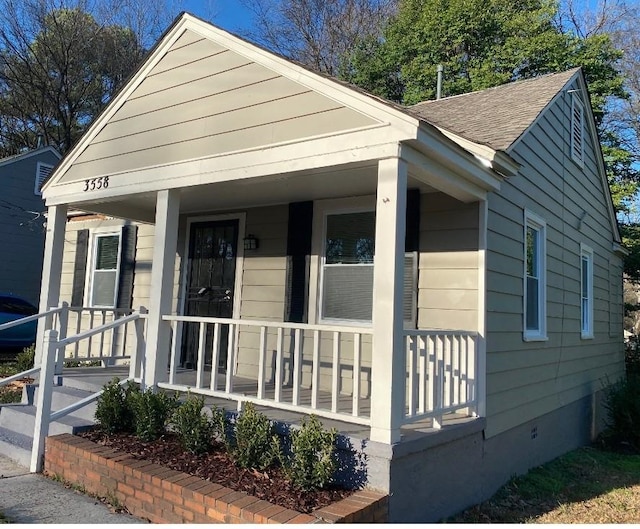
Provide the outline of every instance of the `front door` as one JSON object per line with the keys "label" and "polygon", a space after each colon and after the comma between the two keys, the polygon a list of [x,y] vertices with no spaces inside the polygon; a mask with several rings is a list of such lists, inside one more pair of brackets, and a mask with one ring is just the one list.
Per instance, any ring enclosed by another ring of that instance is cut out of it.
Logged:
{"label": "front door", "polygon": [[[199,316],[233,318],[233,307],[239,223],[238,219],[216,221],[197,222],[191,223],[189,237],[189,251],[187,259],[187,285],[184,314],[188,316]],[[185,367],[194,368],[197,362],[198,334],[198,323],[185,323],[183,330],[181,364]],[[219,367],[226,368],[226,355],[228,339],[228,325],[220,328]],[[207,364],[211,363],[213,332],[213,325],[207,325],[205,359]]]}

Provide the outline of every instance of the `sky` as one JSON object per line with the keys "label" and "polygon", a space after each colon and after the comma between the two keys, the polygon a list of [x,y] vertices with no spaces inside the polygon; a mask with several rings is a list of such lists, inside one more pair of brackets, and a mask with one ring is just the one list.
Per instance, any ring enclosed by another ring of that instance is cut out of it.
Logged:
{"label": "sky", "polygon": [[211,22],[224,29],[236,33],[241,33],[243,29],[249,28],[251,24],[251,12],[244,8],[239,0],[183,0],[182,4],[184,10]]}

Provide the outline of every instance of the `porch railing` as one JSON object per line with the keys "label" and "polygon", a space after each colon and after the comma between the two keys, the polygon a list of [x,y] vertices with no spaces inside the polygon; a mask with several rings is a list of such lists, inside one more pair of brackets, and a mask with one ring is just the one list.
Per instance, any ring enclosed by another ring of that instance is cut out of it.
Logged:
{"label": "porch railing", "polygon": [[406,395],[405,418],[404,422],[408,423],[427,418],[433,419],[433,427],[441,428],[444,414],[463,411],[468,415],[476,415],[478,406],[476,365],[478,365],[478,334],[473,332],[450,331],[405,330]]}
{"label": "porch railing", "polygon": [[[173,332],[168,383],[157,384],[168,389],[188,389],[192,392],[239,402],[246,401],[279,409],[309,413],[362,425],[370,425],[369,395],[371,330],[361,328],[337,327],[266,321],[180,316],[163,316],[164,321],[171,322]],[[192,333],[192,342],[195,349],[195,382],[181,383],[179,368],[184,337],[187,332]]]}

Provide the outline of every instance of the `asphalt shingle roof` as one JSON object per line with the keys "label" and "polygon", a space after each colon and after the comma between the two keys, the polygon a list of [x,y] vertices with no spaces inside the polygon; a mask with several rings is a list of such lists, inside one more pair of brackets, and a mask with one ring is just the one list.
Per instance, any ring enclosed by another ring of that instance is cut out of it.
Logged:
{"label": "asphalt shingle roof", "polygon": [[488,146],[495,150],[507,150],[528,128],[552,99],[564,86],[579,69],[575,68],[564,72],[545,75],[531,79],[519,81],[480,91],[420,103],[406,108],[408,112],[431,124],[479,144]]}

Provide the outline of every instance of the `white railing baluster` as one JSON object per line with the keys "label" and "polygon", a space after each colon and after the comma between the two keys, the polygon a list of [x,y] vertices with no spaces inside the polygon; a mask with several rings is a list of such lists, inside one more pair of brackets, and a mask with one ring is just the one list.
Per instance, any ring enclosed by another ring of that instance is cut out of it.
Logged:
{"label": "white railing baluster", "polygon": [[311,406],[313,410],[317,409],[318,405],[319,386],[320,378],[320,330],[313,330],[313,348],[312,367],[311,398]]}
{"label": "white railing baluster", "polygon": [[407,364],[408,374],[407,388],[408,398],[408,416],[411,417],[416,414],[416,378],[417,356],[417,337],[409,337],[405,344],[405,353],[408,360]]}
{"label": "white railing baluster", "polygon": [[331,411],[336,413],[338,409],[340,374],[340,339],[341,335],[340,331],[333,331],[333,354],[332,377]]}
{"label": "white railing baluster", "polygon": [[259,351],[258,379],[257,398],[263,400],[265,392],[265,371],[267,343],[267,326],[260,326]]}
{"label": "white railing baluster", "polygon": [[172,336],[172,340],[170,352],[170,358],[169,381],[171,384],[175,383],[175,379],[177,370],[178,356],[178,337],[177,328],[180,322],[171,322]]}
{"label": "white railing baluster", "polygon": [[416,336],[419,364],[419,385],[418,408],[418,412],[423,415],[427,410],[427,386],[428,380],[427,376],[428,356],[427,338],[420,336]]}
{"label": "white railing baluster", "polygon": [[213,324],[214,326],[213,338],[212,347],[212,366],[211,373],[210,388],[212,391],[216,391],[218,387],[218,383],[217,379],[219,362],[220,348],[220,339],[221,335],[220,330],[220,323],[217,322]]}
{"label": "white railing baluster", "polygon": [[233,390],[233,373],[235,362],[235,338],[234,325],[230,323],[228,326],[227,341],[227,354],[226,369],[225,392],[229,395]]}
{"label": "white railing baluster", "polygon": [[300,387],[302,367],[301,342],[301,332],[299,328],[294,330],[294,338],[293,363],[293,390],[292,401],[293,405],[298,406],[300,401]]}
{"label": "white railing baluster", "polygon": [[353,363],[352,399],[352,415],[355,417],[359,416],[360,411],[360,388],[361,366],[361,335],[357,332],[354,336]]}
{"label": "white railing baluster", "polygon": [[[76,317],[76,329],[75,333],[76,335],[80,334],[82,321],[82,314],[81,310],[79,311],[75,311]],[[79,342],[76,342],[75,345],[74,350],[74,354],[73,358],[76,359],[79,357]]]}
{"label": "white railing baluster", "polygon": [[206,340],[206,336],[207,324],[199,321],[199,334],[197,355],[196,378],[196,387],[199,389],[203,387],[203,380],[204,372]]}
{"label": "white railing baluster", "polygon": [[277,333],[276,355],[275,376],[275,393],[274,397],[276,402],[280,402],[281,400],[283,373],[283,328],[278,326]]}
{"label": "white railing baluster", "polygon": [[435,396],[436,386],[436,340],[435,336],[427,336],[426,338],[428,346],[426,351],[428,366],[428,384],[430,388],[430,392],[425,388],[427,394],[427,411],[432,412],[435,410],[436,404]]}

